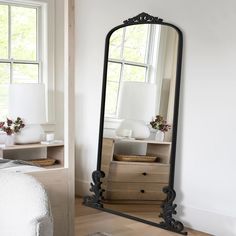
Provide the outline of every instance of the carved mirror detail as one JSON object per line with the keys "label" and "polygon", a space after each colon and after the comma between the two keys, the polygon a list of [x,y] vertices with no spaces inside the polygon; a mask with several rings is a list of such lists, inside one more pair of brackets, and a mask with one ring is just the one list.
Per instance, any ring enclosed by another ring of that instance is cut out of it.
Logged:
{"label": "carved mirror detail", "polygon": [[173,203],[176,196],[174,188],[174,179],[176,144],[178,115],[180,82],[183,40],[181,31],[176,26],[164,22],[160,18],[151,16],[145,13],[141,13],[135,17],[127,20],[122,24],[112,29],[108,34],[106,38],[103,83],[97,168],[92,175],[93,182],[90,190],[94,195],[83,198],[85,205],[124,217],[183,234],[187,234],[184,230],[184,225],[172,217],[176,214],[177,205]]}

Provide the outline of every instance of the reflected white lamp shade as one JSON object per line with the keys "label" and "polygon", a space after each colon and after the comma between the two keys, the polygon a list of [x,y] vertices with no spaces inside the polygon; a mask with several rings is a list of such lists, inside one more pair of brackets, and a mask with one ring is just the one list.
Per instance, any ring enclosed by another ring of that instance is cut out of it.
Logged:
{"label": "reflected white lamp shade", "polygon": [[22,118],[26,126],[20,131],[20,133],[15,136],[15,142],[20,144],[29,143],[36,143],[41,141],[43,137],[44,132],[40,124],[46,123],[46,118],[45,95],[45,88],[44,84],[11,84],[9,87],[9,114],[12,119],[16,119],[18,117]]}
{"label": "reflected white lamp shade", "polygon": [[137,139],[147,139],[150,135],[150,131],[147,125],[155,114],[156,86],[155,84],[139,82],[127,82],[121,82],[120,95],[118,105],[118,117],[123,120],[120,125],[116,131],[116,135],[124,137],[127,133],[131,134],[131,137]]}

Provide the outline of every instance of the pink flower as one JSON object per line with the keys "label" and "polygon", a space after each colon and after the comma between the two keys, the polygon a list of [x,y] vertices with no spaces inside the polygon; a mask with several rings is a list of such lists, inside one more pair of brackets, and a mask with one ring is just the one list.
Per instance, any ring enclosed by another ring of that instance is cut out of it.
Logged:
{"label": "pink flower", "polygon": [[25,127],[25,124],[24,124],[22,119],[19,117],[14,121],[10,119],[8,117],[6,122],[0,122],[0,130],[4,131],[8,135],[13,135],[11,134],[20,132],[21,129]]}
{"label": "pink flower", "polygon": [[151,125],[153,129],[155,129],[159,130],[163,132],[166,132],[171,129],[171,125],[167,124],[167,121],[165,120],[164,119],[162,116],[158,115],[156,115],[155,119],[154,119],[150,122],[150,126]]}

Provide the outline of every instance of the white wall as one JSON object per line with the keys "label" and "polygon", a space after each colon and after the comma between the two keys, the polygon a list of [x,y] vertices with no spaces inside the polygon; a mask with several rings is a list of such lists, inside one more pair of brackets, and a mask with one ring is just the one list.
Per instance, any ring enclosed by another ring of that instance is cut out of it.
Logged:
{"label": "white wall", "polygon": [[180,0],[176,1],[170,0],[132,0],[128,1],[104,0],[95,1],[89,0],[75,0],[76,4],[76,122],[77,145],[76,150],[76,173],[77,193],[82,191],[86,183],[90,181],[90,175],[96,166],[96,161],[102,76],[105,34],[113,27],[119,24],[124,20],[144,11],[155,16],[159,16],[166,21],[174,23],[181,28],[184,34],[184,49],[179,128],[175,187],[178,193],[177,202],[181,206],[179,210],[181,217],[188,226],[219,236],[231,236],[236,235],[236,192],[233,181],[236,177],[235,139],[236,129],[236,105],[236,30],[235,26],[236,18],[235,10],[236,4],[234,0],[223,1],[219,0]]}

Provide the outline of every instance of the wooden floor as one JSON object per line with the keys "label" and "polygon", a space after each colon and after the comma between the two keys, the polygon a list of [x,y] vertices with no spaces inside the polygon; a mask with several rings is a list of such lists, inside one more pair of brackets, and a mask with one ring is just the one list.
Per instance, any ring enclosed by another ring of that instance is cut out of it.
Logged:
{"label": "wooden floor", "polygon": [[[93,233],[100,232],[105,232],[114,236],[178,236],[179,234],[174,233],[155,227],[145,224],[134,221],[121,217],[110,214],[86,207],[82,206],[80,199],[76,199],[76,206],[75,212],[76,216],[75,221],[75,228],[76,236],[87,236]],[[191,230],[187,230],[189,236],[210,236],[207,234]]]}

